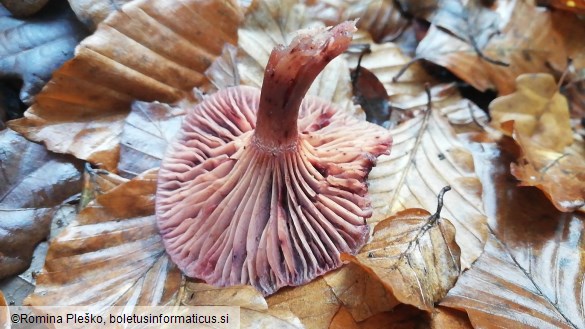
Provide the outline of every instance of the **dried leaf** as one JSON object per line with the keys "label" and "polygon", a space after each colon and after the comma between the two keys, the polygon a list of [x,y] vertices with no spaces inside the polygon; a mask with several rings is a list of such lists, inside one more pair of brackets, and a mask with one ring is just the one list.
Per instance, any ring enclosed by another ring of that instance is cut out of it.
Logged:
{"label": "dried leaf", "polygon": [[4,209],[0,209],[0,217],[2,220],[0,223],[0,279],[5,278],[23,271],[30,265],[32,255],[35,247],[40,241],[45,239],[49,232],[49,228],[54,210],[49,208],[41,208],[37,209],[18,209],[14,210]]}
{"label": "dried leaf", "polygon": [[368,31],[374,40],[378,43],[384,43],[396,39],[404,30],[410,21],[403,16],[395,1],[385,0],[370,0],[366,1],[350,0],[335,0],[333,1],[318,1],[309,7],[310,15],[318,19],[323,21],[328,25],[333,25],[339,22],[347,20],[359,19],[357,26],[360,30]]}
{"label": "dried leaf", "polygon": [[413,208],[434,209],[436,201],[432,196],[444,186],[450,185],[454,190],[445,195],[445,206],[442,213],[444,218],[449,218],[456,229],[456,240],[461,249],[461,268],[466,270],[481,253],[487,234],[486,218],[481,197],[481,185],[475,173],[475,167],[471,153],[467,151],[456,137],[447,119],[435,109],[407,121],[391,130],[394,142],[391,154],[387,156],[381,156],[369,176],[369,185],[374,211],[372,223],[404,209]]}
{"label": "dried leaf", "polygon": [[489,107],[493,125],[502,130],[510,136],[512,132],[500,126],[509,121],[514,121],[514,132],[523,138],[527,138],[540,147],[560,152],[573,142],[573,136],[569,120],[569,113],[567,101],[559,92],[554,78],[548,74],[523,74],[516,79],[516,92],[498,98],[491,102]]}
{"label": "dried leaf", "polygon": [[0,279],[24,271],[30,264],[34,247],[48,236],[52,216],[60,203],[81,189],[80,180],[79,164],[73,162],[67,157],[50,153],[40,145],[30,142],[10,129],[0,131],[0,216],[2,220],[0,224]]}
{"label": "dried leaf", "polygon": [[126,3],[133,1],[131,0],[68,0],[71,7],[77,16],[79,20],[92,30],[96,29],[97,25],[108,17],[109,14],[118,10]]}
{"label": "dried leaf", "polygon": [[348,328],[355,329],[410,329],[429,328],[429,320],[426,312],[421,311],[409,305],[401,304],[392,311],[388,312],[380,313],[363,321],[357,322],[351,318],[351,314],[343,307],[341,307],[329,326],[329,329],[343,329]]}
{"label": "dried leaf", "polygon": [[459,257],[461,252],[455,241],[455,229],[449,221],[443,218],[439,218],[439,212],[433,215],[422,209],[407,209],[377,224],[373,233],[372,239],[353,260],[362,266],[372,270],[399,301],[427,311],[432,311],[434,304],[444,297],[449,289],[453,286],[459,275],[460,269]]}
{"label": "dried leaf", "polygon": [[[75,46],[85,37],[87,32],[77,20],[67,5],[59,4],[46,8],[37,18],[26,20],[18,19],[8,16],[0,17],[0,36],[3,46],[0,50],[0,78],[17,78],[23,80],[23,86],[20,93],[20,99],[25,103],[30,105],[33,101],[35,96],[50,78],[53,71],[59,67],[67,60],[72,57]],[[24,1],[14,1],[25,4]]]}
{"label": "dried leaf", "polygon": [[44,142],[50,150],[63,153],[70,153],[111,170],[117,166],[118,136],[132,99],[171,102],[187,95],[194,86],[201,85],[207,80],[202,73],[220,53],[225,42],[235,43],[236,29],[242,17],[239,7],[231,1],[207,2],[196,0],[177,1],[173,0],[155,1],[138,0],[125,5],[102,23],[94,34],[83,41],[77,49],[75,57],[54,73],[51,83],[37,96],[35,104],[26,111],[25,118],[13,121],[11,126],[31,139]]}
{"label": "dried leaf", "polygon": [[524,137],[515,135],[515,138],[521,146],[523,154],[518,164],[511,163],[511,172],[517,179],[521,181],[520,186],[534,186],[543,191],[559,211],[571,212],[585,206],[585,144],[582,140],[574,142],[573,148],[568,148],[562,153],[543,148]]}
{"label": "dried leaf", "polygon": [[320,277],[305,285],[293,288],[286,288],[267,298],[267,301],[270,309],[290,312],[298,317],[301,321],[305,328],[310,329],[326,328],[329,324],[339,308],[340,304],[332,290],[323,278]]}
{"label": "dried leaf", "polygon": [[10,329],[11,327],[11,321],[9,321],[10,313],[7,302],[1,290],[0,293],[0,324],[1,328],[6,329]]}
{"label": "dried leaf", "polygon": [[134,102],[131,111],[126,119],[121,138],[121,147],[120,160],[118,168],[122,176],[127,177],[133,177],[145,171],[159,166],[164,155],[168,144],[179,129],[185,112],[184,107],[176,107],[158,103]]}
{"label": "dried leaf", "polygon": [[390,126],[391,109],[385,87],[373,73],[367,69],[362,67],[358,67],[351,70],[353,93],[355,102],[359,104],[365,112],[367,121],[386,127]]}
{"label": "dried leaf", "polygon": [[[497,98],[489,105],[494,125],[513,137],[520,147],[522,154],[518,164],[512,164],[511,170],[515,177],[520,180],[522,186],[535,186],[544,191],[559,210],[564,211],[572,211],[585,205],[585,149],[583,142],[577,140],[573,141],[573,134],[569,119],[569,113],[567,101],[559,92],[553,77],[547,74],[529,74],[518,77],[516,82],[518,90],[511,94]],[[572,144],[572,148],[567,148]]]}
{"label": "dried leaf", "polygon": [[398,300],[384,288],[384,286],[376,276],[372,274],[371,270],[364,268],[354,263],[350,263],[345,265],[341,268],[322,277],[345,309],[349,313],[355,321],[362,321],[375,315],[384,312],[389,311],[399,304]]}
{"label": "dried leaf", "polygon": [[431,329],[440,329],[444,328],[455,329],[472,329],[473,327],[466,313],[452,309],[440,306],[435,308],[431,316],[431,321],[430,325]]}
{"label": "dried leaf", "polygon": [[157,229],[154,214],[154,197],[156,172],[149,172],[123,184],[99,196],[87,207],[80,212],[76,220],[51,242],[43,270],[37,277],[37,285],[34,292],[24,302],[29,305],[92,305],[94,310],[101,310],[113,306],[166,305],[174,302],[181,282],[181,274],[166,255]]}
{"label": "dried leaf", "polygon": [[502,152],[496,144],[482,143],[475,148],[482,180],[486,193],[486,210],[489,216],[492,231],[484,252],[470,270],[462,274],[457,283],[440,304],[466,311],[474,327],[533,328],[580,328],[585,326],[583,290],[585,239],[583,235],[585,219],[582,215],[560,212],[549,203],[541,192],[535,189],[519,189],[509,175],[508,166],[512,156]]}
{"label": "dried leaf", "polygon": [[[323,25],[308,15],[306,6],[291,0],[282,1],[272,0],[258,1],[247,14],[244,24],[238,31],[238,41],[239,57],[238,70],[242,84],[260,88],[264,74],[264,70],[271,51],[278,44],[289,44],[297,32],[301,29]],[[351,113],[358,113],[351,101],[351,85],[347,63],[343,57],[338,57],[330,62],[315,80],[307,94],[317,96],[337,105]]]}
{"label": "dried leaf", "polygon": [[[565,221],[560,228],[558,245],[553,244],[540,250],[543,254],[533,254],[527,265],[538,266],[539,268],[519,266],[516,260],[509,255],[505,247],[495,238],[488,239],[485,251],[471,270],[463,274],[456,285],[440,304],[463,310],[467,312],[474,327],[495,327],[510,328],[514,327],[531,328],[575,328],[584,326],[582,314],[583,302],[574,299],[582,284],[582,270],[572,271],[579,268],[583,261],[582,257],[575,259],[571,246],[577,243],[581,245],[582,220]],[[552,279],[552,282],[535,282],[535,279],[544,279]],[[572,234],[577,235],[575,240],[568,236]],[[553,272],[555,277],[549,277]],[[563,266],[558,262],[565,262]],[[548,288],[544,292],[541,288]]]}
{"label": "dried leaf", "polygon": [[44,7],[49,0],[28,0],[24,1],[20,0],[1,0],[0,3],[10,12],[12,16],[17,17],[24,17],[32,15],[36,13]]}
{"label": "dried leaf", "polygon": [[204,283],[186,282],[184,296],[181,300],[181,304],[185,305],[194,306],[202,305],[207,306],[240,306],[240,324],[242,328],[304,328],[299,320],[292,312],[269,308],[266,301],[261,293],[251,286],[237,286],[222,288],[213,287]]}
{"label": "dried leaf", "polygon": [[[417,57],[423,58],[445,67],[477,89],[483,91],[490,88],[496,88],[500,94],[507,94],[514,91],[514,79],[523,73],[540,72],[560,73],[565,70],[568,58],[582,57],[585,41],[574,39],[570,35],[582,35],[585,31],[585,24],[574,15],[564,12],[544,11],[527,2],[521,1],[498,1],[494,10],[499,16],[499,33],[488,33],[489,40],[482,46],[483,40],[473,39],[462,39],[433,25],[417,48]],[[474,29],[472,16],[469,20],[469,29]]]}

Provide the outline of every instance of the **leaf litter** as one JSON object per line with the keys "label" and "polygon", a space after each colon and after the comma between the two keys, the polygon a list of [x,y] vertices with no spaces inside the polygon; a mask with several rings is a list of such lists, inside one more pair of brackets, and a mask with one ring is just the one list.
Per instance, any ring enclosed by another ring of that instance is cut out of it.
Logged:
{"label": "leaf litter", "polygon": [[[483,268],[490,268],[499,262],[492,257],[494,253],[493,240],[498,239],[503,254],[498,258],[507,260],[509,273],[527,276],[536,289],[524,284],[515,290],[518,294],[530,296],[535,302],[534,307],[547,309],[544,317],[528,311],[521,305],[516,305],[520,311],[506,317],[507,324],[526,323],[537,323],[532,316],[553,325],[579,327],[579,315],[574,322],[571,316],[583,306],[579,301],[563,303],[554,303],[556,292],[548,286],[556,279],[542,276],[539,271],[527,272],[534,265],[546,268],[548,259],[530,255],[531,241],[536,241],[536,234],[523,238],[512,237],[497,225],[505,223],[503,219],[513,217],[499,213],[494,213],[488,202],[489,216],[484,211],[484,205],[494,194],[494,190],[480,184],[476,174],[482,170],[467,148],[469,144],[457,139],[470,131],[482,131],[485,127],[485,115],[472,103],[462,98],[453,85],[439,84],[416,63],[410,65],[409,69],[401,70],[411,60],[400,53],[395,45],[388,43],[383,45],[372,45],[372,54],[363,57],[363,67],[370,71],[384,85],[391,105],[403,110],[392,129],[396,144],[390,156],[402,154],[405,159],[380,160],[376,169],[383,168],[378,177],[372,172],[374,183],[369,187],[377,216],[370,224],[374,226],[388,221],[386,217],[400,215],[399,211],[414,212],[413,208],[432,209],[433,194],[444,185],[450,185],[455,189],[446,195],[443,216],[451,221],[455,228],[455,241],[461,248],[461,269],[470,268],[443,301],[445,305],[466,311],[474,326],[481,326],[489,321],[501,320],[501,309],[488,302],[486,307],[473,309],[472,305],[463,305],[458,296],[470,293],[485,306],[486,286],[479,286],[477,293],[471,289],[466,289],[466,275],[473,278]],[[414,327],[418,325],[437,325],[436,315],[443,307],[435,308],[432,302],[417,305],[427,311],[432,306],[435,310],[430,317],[413,308],[406,310],[401,318],[396,312],[404,309],[403,299],[398,299],[386,289],[380,288],[380,276],[358,264],[348,264],[339,270],[317,279],[308,285],[281,291],[265,299],[255,299],[249,291],[239,303],[245,304],[247,323],[267,327],[278,325],[296,327],[302,326],[320,328],[343,324],[352,328],[380,327],[381,323]],[[239,52],[237,59],[232,52],[224,51],[224,65],[215,71],[225,71],[214,76],[211,81],[224,77],[223,84],[241,82],[245,84],[258,83],[252,72],[262,72],[262,58],[276,40],[286,40],[294,30],[304,27],[304,23],[321,24],[313,20],[299,17],[306,9],[286,3],[277,5],[275,1],[264,8],[271,18],[263,25],[260,15],[250,19],[262,5],[252,4],[248,18],[256,26],[239,36],[245,35],[243,43],[248,53]],[[169,121],[179,120],[180,115],[173,115],[173,109],[178,105],[148,104],[143,103],[141,110],[128,117],[123,132],[134,130],[128,138],[123,139],[122,147],[133,146],[142,139],[142,135],[158,130],[153,139],[159,144],[152,153],[148,142],[141,145],[125,164],[120,160],[120,168],[127,177],[136,177],[132,181],[142,178],[141,172],[156,166],[163,150],[171,134],[163,132]],[[144,205],[149,196],[135,196],[137,210],[127,209],[130,198],[108,197],[110,192],[130,182],[123,178],[98,170],[88,170],[87,200],[96,199],[88,205],[104,207],[118,216],[132,216],[133,211],[148,211]],[[318,83],[314,90],[327,98],[340,100],[344,107],[359,117],[363,117],[363,112],[351,102],[351,82],[348,74],[344,76],[338,73],[347,71],[358,59],[349,53],[322,83]],[[211,296],[228,295],[241,288],[213,288],[201,283],[181,280],[171,280],[178,294],[170,298],[173,302],[190,303],[183,292],[192,290],[191,299],[197,294]],[[400,1],[401,6],[418,17],[425,17],[438,26],[460,32],[461,26],[456,25],[450,26],[433,14],[433,6],[421,6],[422,2],[406,5]],[[483,45],[483,36],[474,35],[472,41],[467,34],[466,42],[471,55],[489,63],[489,59],[502,60],[490,52],[491,48],[480,49],[482,54],[478,54],[473,44]],[[502,77],[495,75],[483,86],[503,86],[501,93],[509,92],[512,79],[502,78],[508,73],[501,65]],[[446,316],[465,328],[470,326],[465,314],[447,309]],[[496,11],[506,21],[506,13],[521,11],[514,6],[506,3]],[[424,87],[424,82],[429,82],[433,110],[426,111],[428,100]],[[544,236],[537,239],[551,239],[554,225],[542,225]],[[346,13],[334,12],[343,5],[335,4],[329,8],[330,17],[345,17]],[[568,226],[575,232],[581,232],[578,223],[583,220],[576,215]],[[566,56],[557,62],[551,61],[554,72],[559,72],[566,63]],[[486,253],[476,262],[472,262],[481,254],[489,231],[491,231]],[[560,253],[583,248],[577,243],[572,243],[570,248],[562,247]],[[263,33],[264,28],[273,40],[262,43],[264,36],[254,35]],[[86,253],[80,246],[71,246],[71,253]],[[566,53],[575,55],[578,46],[567,47]],[[563,274],[570,285],[581,274],[572,277]],[[412,147],[401,149],[401,141],[408,141]],[[517,205],[506,205],[496,209],[517,209]],[[138,282],[142,276],[136,275],[129,282]],[[160,116],[149,116],[144,114],[156,113],[158,107]],[[401,71],[405,72],[399,79],[392,79]],[[555,223],[553,216],[545,217],[549,222]],[[281,12],[273,7],[279,5],[285,9]],[[207,292],[193,290],[196,285]],[[398,285],[400,281],[392,280],[393,285]],[[104,187],[96,188],[96,181]],[[429,299],[440,302],[440,297]],[[424,148],[433,145],[439,149]],[[493,10],[480,7],[480,11]],[[570,273],[583,273],[576,269]],[[62,252],[67,257],[67,247]],[[108,296],[101,294],[97,300]],[[204,89],[213,90],[208,84]],[[502,291],[503,299],[509,298]],[[566,156],[555,161],[560,163]],[[581,151],[573,145],[572,150]],[[131,158],[143,160],[132,162]],[[552,268],[561,268],[558,263]],[[47,265],[54,259],[48,258]],[[472,78],[483,79],[481,75]],[[489,230],[485,220],[490,222]],[[240,69],[244,72],[239,78]],[[459,38],[466,39],[462,33]],[[556,237],[556,241],[565,241]],[[168,98],[160,101],[169,102]],[[99,205],[100,200],[106,205]],[[122,297],[121,303],[127,301]],[[375,184],[376,178],[380,184]]]}

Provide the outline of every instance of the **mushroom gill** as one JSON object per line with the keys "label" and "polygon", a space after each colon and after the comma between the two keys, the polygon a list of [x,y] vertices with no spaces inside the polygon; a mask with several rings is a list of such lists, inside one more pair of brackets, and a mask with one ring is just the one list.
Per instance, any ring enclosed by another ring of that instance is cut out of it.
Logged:
{"label": "mushroom gill", "polygon": [[168,254],[185,274],[218,286],[251,284],[267,296],[284,286],[305,284],[318,276],[341,266],[340,252],[355,254],[365,243],[369,232],[366,220],[373,213],[367,196],[367,176],[379,155],[388,154],[392,139],[384,128],[354,118],[322,100],[305,95],[311,84],[326,65],[348,47],[355,27],[353,22],[346,22],[332,28],[308,31],[294,39],[288,47],[278,46],[272,52],[266,69],[262,90],[244,86],[229,88],[215,93],[189,111],[176,138],[169,148],[160,169],[156,200],[156,212],[159,228]]}

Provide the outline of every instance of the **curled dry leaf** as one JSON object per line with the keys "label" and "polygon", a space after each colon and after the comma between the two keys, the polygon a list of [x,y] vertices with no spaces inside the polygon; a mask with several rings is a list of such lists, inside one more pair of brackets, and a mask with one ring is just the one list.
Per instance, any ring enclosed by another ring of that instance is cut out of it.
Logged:
{"label": "curled dry leaf", "polygon": [[547,74],[529,74],[519,76],[516,82],[518,90],[510,95],[499,97],[490,104],[490,111],[493,119],[492,123],[507,134],[512,136],[521,148],[521,157],[518,164],[512,164],[511,169],[515,177],[521,181],[521,185],[528,186],[535,186],[544,191],[549,198],[560,211],[572,211],[585,205],[585,149],[583,142],[579,137],[574,141],[570,123],[568,105],[566,99],[558,92],[558,88],[552,76]]}
{"label": "curled dry leaf", "polygon": [[[452,34],[433,25],[419,45],[416,52],[417,56],[445,67],[478,90],[484,91],[495,87],[502,95],[514,92],[514,79],[523,73],[540,72],[560,73],[565,70],[568,58],[582,57],[585,43],[584,39],[572,39],[571,35],[582,35],[585,31],[585,23],[572,14],[558,11],[545,11],[528,2],[522,1],[498,1],[494,10],[499,16],[498,29],[501,33],[480,33],[474,38],[461,39],[456,33]],[[473,31],[477,15],[468,17],[469,31]],[[481,31],[489,31],[494,24],[489,24]],[[463,12],[474,13],[465,8]],[[477,14],[493,9],[484,9]]]}
{"label": "curled dry leaf", "polygon": [[422,209],[407,209],[377,224],[371,240],[352,261],[373,271],[400,302],[411,305],[423,310],[431,311],[435,303],[445,296],[447,292],[454,284],[460,272],[460,250],[455,241],[455,228],[448,220],[439,217],[439,211],[433,215]]}
{"label": "curled dry leaf", "polygon": [[181,274],[166,256],[153,214],[156,172],[149,172],[118,186],[99,196],[77,215],[76,220],[51,241],[43,270],[37,277],[37,285],[34,292],[24,302],[29,305],[92,305],[93,310],[102,310],[112,306],[126,306],[130,308],[142,305],[167,305],[175,302],[181,281]]}
{"label": "curled dry leaf", "polygon": [[446,307],[439,306],[434,309],[431,318],[430,329],[440,329],[444,328],[455,329],[470,329],[474,328],[468,317],[466,313],[458,310],[452,309]]}
{"label": "curled dry leaf", "polygon": [[193,87],[205,83],[206,79],[203,72],[220,53],[225,42],[235,43],[237,26],[242,18],[239,6],[231,1],[208,2],[197,0],[177,1],[173,0],[153,1],[138,0],[130,3],[108,17],[93,35],[84,40],[76,50],[75,57],[54,73],[51,81],[36,99],[36,103],[27,110],[25,118],[13,121],[11,126],[32,140],[44,142],[51,151],[69,153],[111,170],[116,168],[119,135],[130,104],[134,99],[151,101],[156,100],[172,102],[188,94]]}
{"label": "curled dry leaf", "polygon": [[221,288],[214,287],[203,283],[199,283],[188,281],[185,286],[183,294],[180,301],[182,305],[195,306],[240,306],[240,326],[243,328],[284,328],[282,329],[304,328],[300,321],[291,311],[275,309],[269,306],[261,293],[251,286],[236,286]]}
{"label": "curled dry leaf", "polygon": [[0,130],[0,216],[2,220],[0,224],[0,279],[23,271],[30,265],[32,254],[35,246],[48,236],[52,216],[61,202],[77,192],[81,188],[80,179],[79,164],[72,162],[70,158],[50,153],[41,145],[30,142],[10,129]]}
{"label": "curled dry leaf", "polygon": [[79,20],[92,30],[95,30],[98,24],[104,20],[111,13],[119,10],[124,4],[133,1],[131,0],[68,0],[71,7],[77,16]]}
{"label": "curled dry leaf", "polygon": [[[8,16],[0,16],[0,36],[3,46],[0,50],[0,78],[17,78],[23,80],[23,86],[20,93],[20,98],[24,103],[29,105],[34,101],[34,97],[51,77],[52,72],[73,56],[74,48],[87,33],[84,27],[76,20],[75,16],[66,4],[61,3],[47,8],[34,19],[18,19]],[[13,1],[23,3],[25,1]]]}

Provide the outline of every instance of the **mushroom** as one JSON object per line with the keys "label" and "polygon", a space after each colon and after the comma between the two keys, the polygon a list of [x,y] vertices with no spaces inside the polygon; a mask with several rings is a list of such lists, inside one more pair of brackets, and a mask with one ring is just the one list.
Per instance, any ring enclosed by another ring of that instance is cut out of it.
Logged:
{"label": "mushroom", "polygon": [[157,221],[167,252],[184,274],[217,286],[252,284],[266,296],[284,286],[300,285],[341,266],[340,252],[354,254],[368,241],[369,229],[365,219],[373,215],[368,197],[366,179],[378,156],[389,153],[391,138],[387,130],[348,115],[322,99],[305,95],[313,81],[330,61],[347,49],[355,29],[355,22],[344,22],[332,28],[305,31],[295,38],[288,47],[279,45],[272,51],[265,72],[262,89],[244,86],[228,88],[213,94],[189,111],[175,140],[171,143],[160,168],[156,198]]}

